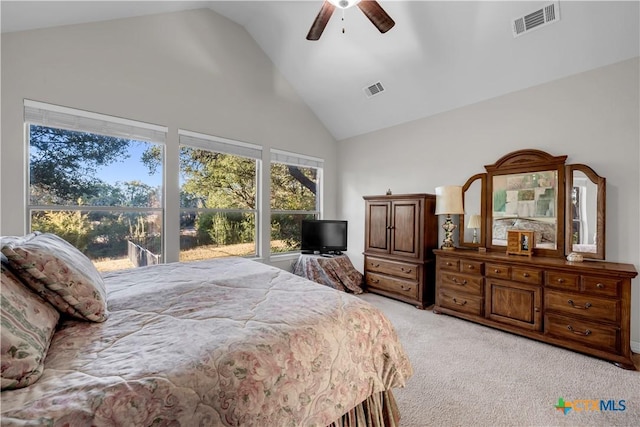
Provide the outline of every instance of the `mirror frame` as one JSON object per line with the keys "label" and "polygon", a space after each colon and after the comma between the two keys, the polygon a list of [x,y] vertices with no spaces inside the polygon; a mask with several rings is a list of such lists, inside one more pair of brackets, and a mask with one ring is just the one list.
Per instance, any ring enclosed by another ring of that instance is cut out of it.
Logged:
{"label": "mirror frame", "polygon": [[465,200],[466,202],[465,195],[467,191],[477,180],[480,180],[480,209],[479,214],[482,218],[480,232],[480,238],[478,239],[478,243],[469,242],[464,240],[464,232],[466,225],[466,219],[464,214],[459,215],[459,224],[458,228],[459,232],[459,247],[469,247],[474,248],[485,247],[486,237],[486,223],[485,219],[487,215],[486,206],[486,190],[487,173],[481,173],[470,177],[462,187],[463,197],[463,207],[466,212]]}
{"label": "mirror frame", "polygon": [[556,249],[534,248],[535,255],[557,257],[565,257],[565,247],[566,207],[565,198],[566,193],[565,176],[565,163],[567,156],[553,156],[541,150],[527,149],[512,152],[499,159],[496,163],[484,166],[487,172],[486,193],[484,198],[486,205],[485,232],[485,242],[488,249],[506,251],[506,245],[493,245],[493,176],[528,173],[546,171],[553,171],[557,172],[556,193]]}
{"label": "mirror frame", "polygon": [[[566,166],[566,210],[565,239],[566,245],[565,254],[574,253],[578,253],[584,258],[603,260],[605,259],[605,245],[606,237],[605,233],[606,213],[606,178],[599,176],[593,169],[586,165],[582,164],[573,164]],[[583,173],[598,187],[597,191],[596,206],[596,252],[582,252],[573,250],[573,239],[572,234],[573,226],[572,221],[573,215],[572,211],[571,194],[573,186],[573,171],[579,171]]]}

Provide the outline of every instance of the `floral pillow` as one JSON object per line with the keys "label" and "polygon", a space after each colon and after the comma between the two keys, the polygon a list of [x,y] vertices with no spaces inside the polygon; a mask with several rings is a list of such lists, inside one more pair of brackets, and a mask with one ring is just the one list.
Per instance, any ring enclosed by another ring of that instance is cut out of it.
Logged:
{"label": "floral pillow", "polygon": [[98,322],[102,322],[107,318],[106,293],[105,286],[101,276],[89,259],[76,248],[61,238],[53,234],[36,232],[23,237],[4,239],[1,252],[8,258],[10,266],[20,279],[60,311],[76,318]]}
{"label": "floral pillow", "polygon": [[60,316],[59,312],[20,281],[6,266],[3,261],[1,271],[2,291],[0,295],[1,335],[1,348],[0,352],[1,364],[1,390],[25,387],[37,381],[42,374],[44,360]]}

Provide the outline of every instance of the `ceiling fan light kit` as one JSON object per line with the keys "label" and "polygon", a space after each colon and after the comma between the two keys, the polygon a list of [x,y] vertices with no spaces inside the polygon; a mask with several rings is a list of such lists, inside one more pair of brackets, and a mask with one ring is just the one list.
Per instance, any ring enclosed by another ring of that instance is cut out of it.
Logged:
{"label": "ceiling fan light kit", "polygon": [[376,1],[362,0],[325,0],[308,33],[306,39],[314,41],[319,39],[334,11],[336,7],[344,9],[357,5],[358,7],[372,23],[381,33],[385,33],[391,29],[395,24],[393,20]]}
{"label": "ceiling fan light kit", "polygon": [[335,6],[344,9],[346,9],[360,2],[360,0],[350,0],[352,1],[346,0],[327,0]]}

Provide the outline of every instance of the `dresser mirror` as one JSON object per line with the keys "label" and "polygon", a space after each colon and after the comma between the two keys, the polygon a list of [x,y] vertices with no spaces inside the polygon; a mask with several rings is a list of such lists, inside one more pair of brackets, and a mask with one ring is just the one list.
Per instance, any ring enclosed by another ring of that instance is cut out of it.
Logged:
{"label": "dresser mirror", "polygon": [[577,164],[567,166],[566,174],[567,178],[567,220],[565,229],[567,246],[567,253],[572,252],[581,254],[583,258],[597,259],[601,260],[605,259],[605,223],[606,217],[605,213],[606,201],[606,179],[600,176],[587,165]]}
{"label": "dresser mirror", "polygon": [[[459,247],[483,247],[495,251],[507,251],[507,230],[534,231],[534,254],[540,256],[563,257],[572,252],[580,254],[583,258],[605,260],[605,230],[606,180],[585,164],[565,165],[566,156],[553,156],[543,151],[528,149],[512,152],[502,157],[496,163],[485,166],[486,173],[477,174],[468,179],[463,188],[464,215],[459,216]],[[480,215],[482,219],[480,229],[469,228],[471,215]]]}
{"label": "dresser mirror", "polygon": [[463,198],[464,214],[459,216],[459,223],[458,227],[459,235],[459,245],[462,247],[480,247],[485,245],[486,227],[486,223],[484,220],[486,208],[486,199],[484,196],[484,189],[486,186],[486,174],[476,174],[467,180],[467,182],[462,186]]}
{"label": "dresser mirror", "polygon": [[565,164],[566,156],[553,156],[538,150],[521,150],[505,155],[494,164],[485,166],[487,173],[487,217],[486,221],[487,233],[486,247],[498,250],[507,250],[507,231],[511,229],[529,231],[534,231],[533,249],[537,255],[559,257],[564,255],[565,193],[564,186]]}

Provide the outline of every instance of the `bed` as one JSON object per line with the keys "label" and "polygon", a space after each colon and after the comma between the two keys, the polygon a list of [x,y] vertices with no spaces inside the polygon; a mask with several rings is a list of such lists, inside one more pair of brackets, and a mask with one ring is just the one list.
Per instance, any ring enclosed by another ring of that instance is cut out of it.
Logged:
{"label": "bed", "polygon": [[[3,426],[46,425],[62,426],[117,425],[148,426],[313,426],[398,425],[399,415],[391,389],[404,386],[413,369],[388,319],[375,307],[355,296],[310,281],[274,267],[238,257],[188,263],[170,263],[99,275],[84,256],[57,236],[37,233],[19,238],[3,238],[2,299],[2,390],[1,422]],[[23,333],[20,328],[4,327],[19,315],[39,326],[35,348],[45,353],[34,359],[26,380],[8,366],[17,352],[8,350],[6,332]],[[30,299],[42,305],[37,312],[14,310]]]}
{"label": "bed", "polygon": [[530,218],[510,217],[494,218],[492,230],[492,244],[498,246],[507,246],[507,230],[521,230],[534,231],[535,247],[541,249],[555,249],[556,226],[554,222],[550,222],[543,220],[538,220]]}

